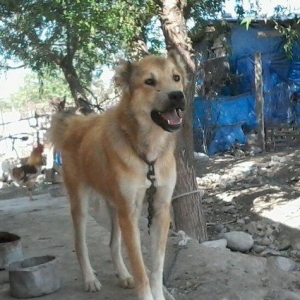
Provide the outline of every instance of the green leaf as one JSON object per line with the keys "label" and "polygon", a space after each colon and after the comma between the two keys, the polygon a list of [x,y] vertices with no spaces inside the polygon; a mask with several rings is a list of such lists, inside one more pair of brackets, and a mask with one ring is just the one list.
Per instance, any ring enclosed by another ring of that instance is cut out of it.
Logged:
{"label": "green leaf", "polygon": [[252,18],[246,18],[242,20],[240,24],[242,25],[246,25],[245,26],[248,31],[250,25],[253,20]]}

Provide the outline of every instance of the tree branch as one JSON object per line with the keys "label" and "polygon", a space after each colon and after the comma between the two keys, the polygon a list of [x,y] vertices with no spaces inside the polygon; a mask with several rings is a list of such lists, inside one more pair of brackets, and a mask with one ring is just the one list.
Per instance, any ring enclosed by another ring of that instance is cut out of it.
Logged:
{"label": "tree branch", "polygon": [[[44,54],[45,58],[47,55],[52,60],[58,65],[62,64],[61,63],[61,57],[56,53],[51,50],[49,46],[41,41],[34,30],[32,30],[27,33],[27,36],[31,42],[31,46],[36,49],[37,52]],[[25,31],[24,34],[26,35]]]}
{"label": "tree branch", "polygon": [[72,31],[76,30],[74,28],[70,28],[69,24],[68,23],[67,30],[67,54],[66,59],[67,59],[69,63],[71,63],[74,57],[78,47],[78,43],[79,41],[78,36],[75,32],[75,35]]}
{"label": "tree branch", "polygon": [[26,66],[24,63],[23,65],[12,67],[13,66],[4,65],[0,65],[0,69],[5,69],[9,70],[20,69],[26,67]]}

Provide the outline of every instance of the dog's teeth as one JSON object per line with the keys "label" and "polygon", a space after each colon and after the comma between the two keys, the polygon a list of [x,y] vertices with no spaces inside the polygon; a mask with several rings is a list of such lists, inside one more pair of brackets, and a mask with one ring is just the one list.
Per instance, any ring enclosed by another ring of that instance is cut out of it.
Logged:
{"label": "dog's teeth", "polygon": [[182,110],[181,109],[177,109],[177,114],[181,119],[182,115]]}
{"label": "dog's teeth", "polygon": [[170,120],[167,120],[167,121],[170,126]]}

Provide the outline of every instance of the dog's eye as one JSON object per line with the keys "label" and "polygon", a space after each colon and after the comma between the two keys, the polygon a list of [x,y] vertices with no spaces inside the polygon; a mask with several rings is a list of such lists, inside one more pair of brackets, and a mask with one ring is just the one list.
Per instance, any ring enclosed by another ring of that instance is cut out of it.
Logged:
{"label": "dog's eye", "polygon": [[173,75],[173,79],[178,82],[179,80],[180,82],[180,76],[178,75]]}
{"label": "dog's eye", "polygon": [[152,78],[147,79],[145,80],[145,84],[152,86],[156,85],[155,84],[155,80]]}
{"label": "dog's eye", "polygon": [[180,81],[180,76],[178,75],[173,75],[174,82],[175,81],[177,82]]}

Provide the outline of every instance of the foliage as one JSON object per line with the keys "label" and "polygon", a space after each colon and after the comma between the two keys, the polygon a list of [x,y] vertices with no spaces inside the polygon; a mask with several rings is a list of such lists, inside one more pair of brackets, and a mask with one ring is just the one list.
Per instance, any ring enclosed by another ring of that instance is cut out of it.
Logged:
{"label": "foliage", "polygon": [[245,25],[246,29],[248,30],[252,21],[255,21],[251,18],[246,18],[242,20],[240,24],[243,25]]}
{"label": "foliage", "polygon": [[[117,0],[113,1],[107,0],[102,1],[92,0],[45,0],[41,1],[31,0],[0,0],[0,53],[3,60],[2,66],[6,66],[10,61],[23,63],[42,76],[46,70],[51,73],[60,68],[64,73],[71,89],[77,89],[82,92],[82,88],[91,82],[93,72],[97,66],[114,62],[115,58],[131,46],[142,34],[154,13],[155,7],[151,1],[144,0],[128,1]],[[71,93],[79,92],[75,90]]]}
{"label": "foliage", "polygon": [[299,26],[299,17],[293,12],[286,7],[282,5],[278,5],[274,7],[273,12],[269,12],[269,15],[262,13],[259,4],[259,0],[253,0],[249,2],[250,8],[249,10],[245,10],[242,4],[242,0],[236,0],[236,11],[238,15],[241,20],[241,24],[246,26],[247,31],[252,23],[258,20],[263,20],[267,23],[271,24],[277,31],[285,37],[286,41],[284,47],[287,54],[291,57],[293,54],[293,50],[295,43],[300,43]]}
{"label": "foliage", "polygon": [[[299,25],[299,20],[296,21],[295,24],[289,24],[284,26],[275,20],[274,19],[274,24],[275,24],[274,28],[285,37],[286,41],[284,47],[285,51],[292,59],[293,51],[295,43],[299,43],[300,41],[299,28],[297,25]],[[296,25],[297,27],[293,26]]]}
{"label": "foliage", "polygon": [[[0,0],[1,23],[0,30],[1,35],[0,48],[4,58],[16,58],[29,65],[35,70],[39,70],[43,67],[54,67],[57,62],[68,55],[77,61],[77,67],[83,66],[92,69],[97,62],[106,63],[111,61],[111,54],[118,53],[119,49],[130,43],[138,34],[140,30],[139,25],[144,24],[147,17],[147,13],[150,8],[141,1],[127,1],[63,0],[46,0],[42,1],[24,0],[15,0],[11,1]],[[135,2],[140,2],[136,7]]]}
{"label": "foliage", "polygon": [[13,93],[6,99],[0,102],[0,107],[2,110],[15,109],[20,111],[33,110],[37,107],[48,110],[50,101],[53,98],[65,96],[70,99],[71,98],[70,91],[66,82],[62,74],[57,74],[50,76],[45,76],[42,86],[39,78],[36,74],[32,73],[24,79],[24,83],[18,90]]}
{"label": "foliage", "polygon": [[[45,73],[55,75],[58,70],[62,71],[69,85],[73,98],[76,93],[85,93],[91,84],[93,77],[100,75],[102,66],[114,64],[119,56],[130,58],[146,53],[159,53],[163,47],[164,41],[158,23],[158,15],[162,5],[162,1],[156,0],[55,0],[0,0],[0,56],[2,60],[0,68],[8,67],[10,62],[22,64],[39,73],[41,82]],[[209,1],[187,0],[184,9],[184,15],[189,28],[189,36],[193,42],[202,39],[205,34],[204,29],[209,21],[220,17],[225,0],[213,0]],[[249,0],[248,11],[244,8],[242,0],[236,0],[236,10],[246,26],[250,26],[252,21],[260,13],[259,0]],[[293,42],[298,38],[293,29],[276,27],[287,36],[288,41]],[[283,7],[277,7],[275,13],[279,15],[285,13]],[[228,26],[225,21],[219,23],[226,33]],[[290,43],[285,48],[290,49]]]}
{"label": "foliage", "polygon": [[226,0],[216,0],[206,1],[192,0],[188,0],[186,5],[184,8],[184,16],[186,20],[192,19],[196,24],[199,20],[203,19],[207,19],[214,18],[222,11],[222,7],[225,1]]}

